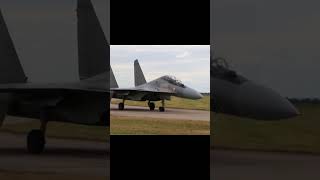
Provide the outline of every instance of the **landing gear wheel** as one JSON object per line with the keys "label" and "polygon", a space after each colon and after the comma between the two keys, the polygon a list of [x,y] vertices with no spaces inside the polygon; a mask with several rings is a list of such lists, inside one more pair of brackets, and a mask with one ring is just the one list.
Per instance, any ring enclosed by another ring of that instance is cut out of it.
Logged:
{"label": "landing gear wheel", "polygon": [[27,138],[27,148],[29,152],[35,154],[39,154],[39,153],[43,152],[45,144],[45,137],[43,131],[39,130],[33,130],[29,132]]}
{"label": "landing gear wheel", "polygon": [[155,109],[155,104],[153,102],[151,102],[149,103],[148,104],[151,112],[152,111]]}
{"label": "landing gear wheel", "polygon": [[119,103],[118,108],[120,110],[124,110],[124,103]]}
{"label": "landing gear wheel", "polygon": [[159,111],[162,112],[166,111],[165,110],[165,108],[163,107],[159,107]]}

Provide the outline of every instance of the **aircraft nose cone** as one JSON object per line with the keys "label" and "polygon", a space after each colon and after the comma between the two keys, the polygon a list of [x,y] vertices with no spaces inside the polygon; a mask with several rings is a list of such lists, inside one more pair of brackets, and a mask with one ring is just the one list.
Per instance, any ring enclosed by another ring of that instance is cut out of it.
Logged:
{"label": "aircraft nose cone", "polygon": [[183,90],[183,96],[190,99],[200,99],[204,96],[202,95],[198,92],[195,90],[191,88],[188,88],[187,86],[187,88]]}
{"label": "aircraft nose cone", "polygon": [[248,113],[248,116],[259,119],[273,120],[293,117],[300,114],[298,110],[285,98],[281,96],[277,93],[271,89],[256,84],[249,81],[249,82],[243,84],[236,96],[238,102],[242,102],[241,107],[237,107],[244,113]]}

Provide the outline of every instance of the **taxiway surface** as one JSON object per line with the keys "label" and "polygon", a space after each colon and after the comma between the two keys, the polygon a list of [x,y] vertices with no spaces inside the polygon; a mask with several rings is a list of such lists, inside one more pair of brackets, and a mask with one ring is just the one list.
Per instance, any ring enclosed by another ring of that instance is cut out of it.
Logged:
{"label": "taxiway surface", "polygon": [[116,116],[133,117],[150,118],[165,119],[186,120],[193,120],[210,121],[210,111],[198,110],[191,110],[181,109],[167,108],[166,107],[165,112],[159,112],[158,110],[152,111],[150,111],[148,107],[132,106],[125,106],[125,110],[118,110],[118,105],[114,104],[111,104],[110,107],[111,109],[110,114]]}
{"label": "taxiway surface", "polygon": [[14,134],[3,132],[0,131],[0,172],[29,173],[43,173],[66,174],[72,174],[90,176],[108,177],[110,176],[109,159],[110,145],[106,142],[98,142],[75,140],[48,138],[45,150],[42,154],[34,155],[29,154],[26,149],[26,135]]}
{"label": "taxiway surface", "polygon": [[295,153],[260,152],[247,151],[225,150],[218,150],[214,149],[216,150],[211,150],[210,169],[211,176],[211,180],[273,180],[302,180],[300,179],[316,180],[320,179],[320,173],[319,169],[320,165],[320,155],[303,154]]}

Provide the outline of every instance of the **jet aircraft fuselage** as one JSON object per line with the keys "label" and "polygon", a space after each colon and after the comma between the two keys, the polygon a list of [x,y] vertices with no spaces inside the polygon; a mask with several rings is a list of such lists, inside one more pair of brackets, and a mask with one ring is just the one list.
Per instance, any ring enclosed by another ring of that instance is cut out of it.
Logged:
{"label": "jet aircraft fuselage", "polygon": [[[111,88],[112,98],[116,98],[125,100],[144,101],[149,101],[148,103],[150,110],[154,110],[154,103],[150,101],[162,101],[162,107],[158,107],[160,111],[164,111],[164,100],[170,100],[171,96],[173,96],[195,100],[204,97],[200,93],[193,89],[185,85],[179,80],[172,76],[166,75],[146,83],[143,73],[139,64],[138,60],[135,60],[134,64],[135,70],[135,87],[129,88],[118,88],[115,80],[111,80],[111,82],[114,81],[115,87],[111,84]],[[122,110],[124,109],[124,102],[119,104],[119,109]],[[114,78],[113,71],[110,78]]]}
{"label": "jet aircraft fuselage", "polygon": [[275,120],[293,117],[299,114],[298,110],[285,98],[279,95],[278,93],[271,89],[256,83],[252,81],[237,73],[229,68],[227,62],[222,58],[216,58],[212,60],[211,71],[211,75],[212,97],[211,95],[212,110],[215,112],[228,114],[245,117],[256,119],[267,120]]}
{"label": "jet aircraft fuselage", "polygon": [[6,24],[0,9],[0,111],[0,126],[4,120],[6,115],[34,118],[40,119],[40,128],[31,130],[28,134],[27,139],[27,148],[30,153],[39,153],[43,151],[46,143],[45,137],[47,122],[52,121],[57,121],[88,125],[103,126],[109,126],[110,121],[109,112],[109,102],[110,95],[109,82],[109,57],[110,51],[109,46],[92,4],[90,0],[77,0],[77,12],[78,57],[79,79],[76,81],[68,83],[36,83],[28,81]]}

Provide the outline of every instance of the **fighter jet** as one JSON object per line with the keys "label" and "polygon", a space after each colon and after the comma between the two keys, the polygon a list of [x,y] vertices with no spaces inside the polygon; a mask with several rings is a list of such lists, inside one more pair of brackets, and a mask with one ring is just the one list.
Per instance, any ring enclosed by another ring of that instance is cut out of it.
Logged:
{"label": "fighter jet", "polygon": [[213,94],[211,98],[212,107],[214,112],[228,114],[260,120],[275,120],[293,117],[299,114],[298,110],[285,98],[279,95],[278,93],[271,89],[253,82],[249,80],[235,71],[230,69],[227,62],[224,58],[218,57],[211,60],[211,87]]}
{"label": "fighter jet", "polygon": [[149,110],[153,111],[155,109],[155,105],[153,101],[162,101],[162,106],[158,108],[160,112],[165,112],[165,100],[170,100],[171,96],[175,96],[183,98],[192,99],[200,99],[203,97],[200,93],[193,89],[184,85],[181,81],[177,79],[173,76],[166,75],[151,81],[147,82],[137,59],[134,62],[134,73],[135,87],[131,88],[119,88],[114,75],[111,68],[110,80],[111,84],[110,85],[111,90],[112,98],[122,99],[123,101],[120,103],[118,105],[119,110],[124,110],[124,106],[125,100],[144,101],[148,101]]}
{"label": "fighter jet", "polygon": [[78,46],[79,80],[71,83],[55,83],[47,84],[30,82],[24,72],[19,59],[4,19],[0,10],[0,110],[0,116],[1,125],[6,115],[34,118],[40,119],[40,128],[33,130],[28,134],[27,141],[27,148],[30,153],[39,153],[44,150],[45,142],[45,134],[47,122],[52,121],[57,121],[96,126],[109,126],[109,104],[108,99],[110,98],[109,91],[109,46],[90,0],[78,0],[77,6]]}

